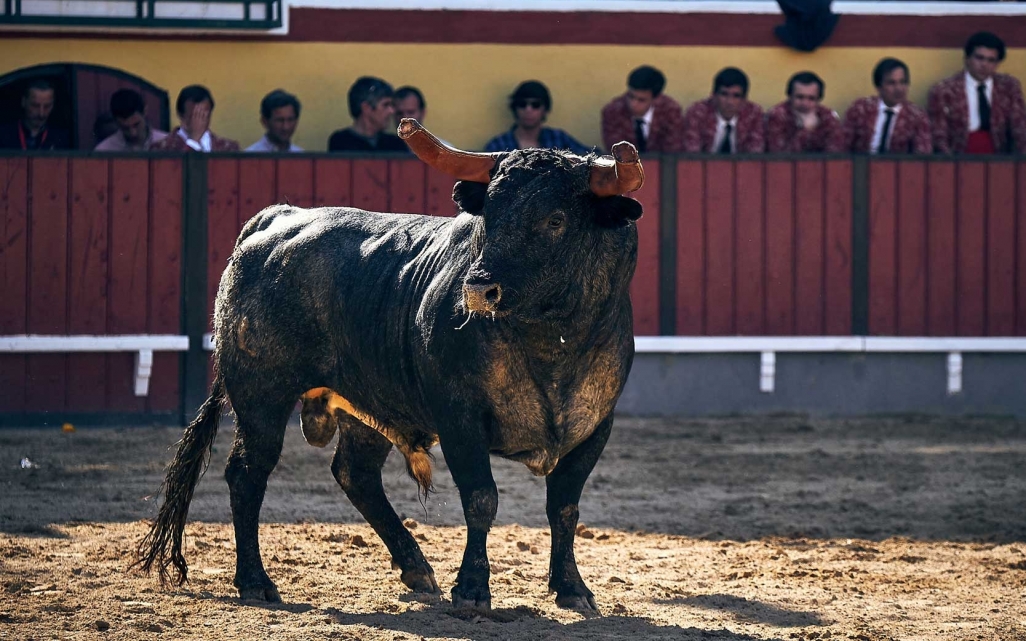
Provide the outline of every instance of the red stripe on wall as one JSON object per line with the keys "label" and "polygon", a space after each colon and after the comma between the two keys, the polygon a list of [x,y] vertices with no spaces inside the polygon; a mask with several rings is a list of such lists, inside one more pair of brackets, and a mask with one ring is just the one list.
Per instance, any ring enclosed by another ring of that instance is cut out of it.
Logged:
{"label": "red stripe on wall", "polygon": [[[384,10],[292,8],[289,15],[289,33],[284,36],[248,34],[157,34],[163,40],[269,42],[449,43],[458,44],[481,43],[514,44],[781,47],[772,29],[784,22],[783,15],[722,13],[666,13],[515,11]],[[968,33],[993,30],[996,21],[1000,21],[1001,35],[1008,47],[1026,47],[1026,16],[920,16],[842,15],[827,47],[889,47],[961,48]],[[151,40],[155,33],[132,33],[73,31],[11,31],[4,31],[4,37],[37,38],[41,37],[116,40]]]}

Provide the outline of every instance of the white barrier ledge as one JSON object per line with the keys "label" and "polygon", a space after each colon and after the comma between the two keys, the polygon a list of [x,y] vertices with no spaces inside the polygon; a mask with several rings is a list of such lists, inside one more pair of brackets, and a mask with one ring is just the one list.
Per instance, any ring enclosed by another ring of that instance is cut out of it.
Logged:
{"label": "white barrier ledge", "polygon": [[760,392],[773,393],[775,386],[776,352],[808,353],[819,352],[889,353],[947,353],[947,391],[950,396],[962,392],[963,353],[1026,352],[1026,338],[1016,337],[913,337],[833,336],[640,336],[635,338],[635,350],[641,353],[760,353]]}
{"label": "white barrier ledge", "polygon": [[14,336],[0,336],[0,353],[52,353],[83,352],[135,352],[135,368],[134,391],[136,396],[147,396],[152,372],[154,351],[187,351],[189,347],[188,336],[168,335],[115,335],[111,336],[87,335],[16,335]]}

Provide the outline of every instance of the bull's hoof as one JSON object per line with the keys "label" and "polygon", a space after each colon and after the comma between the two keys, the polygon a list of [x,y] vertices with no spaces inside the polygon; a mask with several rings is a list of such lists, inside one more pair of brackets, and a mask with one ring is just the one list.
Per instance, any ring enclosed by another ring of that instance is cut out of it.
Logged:
{"label": "bull's hoof", "polygon": [[556,602],[557,606],[564,609],[583,611],[590,611],[597,612],[598,610],[594,596],[590,595],[586,596],[576,595],[557,595]]}
{"label": "bull's hoof", "polygon": [[401,573],[401,580],[409,589],[416,593],[440,595],[441,591],[435,579],[433,572],[429,569],[416,569]]}
{"label": "bull's hoof", "polygon": [[550,590],[555,591],[557,595],[556,600],[557,606],[566,609],[585,611],[597,611],[598,609],[593,594],[582,581],[578,580],[573,582],[568,582],[561,585],[550,585]]}
{"label": "bull's hoof", "polygon": [[465,587],[458,585],[452,589],[452,604],[454,609],[471,608],[486,611],[491,610],[491,596],[486,584],[477,588],[471,587]]}
{"label": "bull's hoof", "polygon": [[239,591],[241,600],[247,600],[262,601],[272,603],[276,603],[281,602],[281,598],[277,589],[273,584],[269,586],[258,586],[239,588]]}

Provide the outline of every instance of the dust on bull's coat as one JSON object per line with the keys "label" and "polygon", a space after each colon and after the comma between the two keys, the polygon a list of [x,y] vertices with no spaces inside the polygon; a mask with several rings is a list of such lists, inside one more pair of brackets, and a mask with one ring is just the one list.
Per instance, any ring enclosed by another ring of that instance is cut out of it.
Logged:
{"label": "dust on bull's coat", "polygon": [[595,608],[594,599],[577,570],[573,549],[579,495],[611,431],[613,409],[631,367],[634,351],[629,285],[636,264],[638,203],[619,194],[639,189],[644,178],[636,152],[626,143],[613,149],[615,159],[547,150],[475,155],[444,146],[411,120],[399,129],[422,160],[460,179],[452,195],[462,212],[452,219],[336,208],[305,209],[279,205],[261,211],[244,226],[222,278],[215,305],[215,380],[211,395],[188,430],[164,481],[165,500],[154,526],[139,548],[144,568],[156,563],[164,578],[172,564],[183,581],[188,570],[180,547],[189,502],[214,436],[221,411],[230,402],[237,418],[236,439],[226,468],[237,540],[236,585],[244,598],[279,599],[260,557],[257,522],[266,482],[280,455],[285,426],[297,399],[302,399],[301,425],[308,443],[321,447],[339,437],[331,473],[385,543],[410,589],[437,594],[433,570],[385,497],[379,472],[393,445],[406,457],[408,471],[426,493],[431,483],[430,447],[439,444],[460,494],[468,527],[467,549],[452,595],[454,605],[490,606],[487,535],[497,508],[498,495],[489,466],[490,453],[522,462],[535,474],[547,476],[547,513],[552,530],[549,585],[563,607]]}

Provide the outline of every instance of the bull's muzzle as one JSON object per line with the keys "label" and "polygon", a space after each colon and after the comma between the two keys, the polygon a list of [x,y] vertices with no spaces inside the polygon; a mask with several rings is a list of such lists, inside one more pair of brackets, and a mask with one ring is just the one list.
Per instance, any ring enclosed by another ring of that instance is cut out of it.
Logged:
{"label": "bull's muzzle", "polygon": [[497,312],[502,293],[501,285],[494,283],[476,284],[467,283],[463,285],[464,298],[469,312],[485,313]]}

